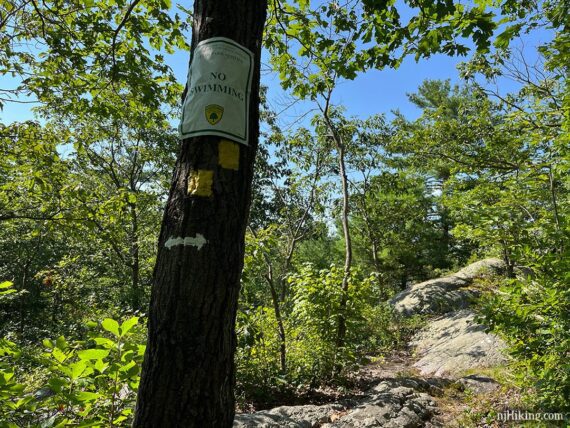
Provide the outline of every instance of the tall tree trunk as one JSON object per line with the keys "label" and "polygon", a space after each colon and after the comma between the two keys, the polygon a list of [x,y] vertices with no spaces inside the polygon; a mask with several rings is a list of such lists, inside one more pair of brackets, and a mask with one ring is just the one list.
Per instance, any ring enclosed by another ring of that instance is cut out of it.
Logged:
{"label": "tall tree trunk", "polygon": [[378,244],[373,232],[373,228],[371,224],[370,218],[368,215],[369,210],[368,205],[366,202],[366,195],[368,191],[365,187],[363,194],[363,204],[362,214],[365,224],[366,228],[366,232],[371,245],[371,250],[374,267],[376,272],[380,272],[380,262],[378,256]]}
{"label": "tall tree trunk", "polygon": [[[342,143],[337,136],[337,148],[339,156],[339,171],[341,180],[343,200],[342,219],[343,232],[345,243],[345,256],[344,273],[342,283],[342,294],[339,309],[339,316],[337,328],[336,345],[336,349],[337,353],[344,345],[346,333],[346,310],[348,298],[349,278],[350,278],[352,259],[352,247],[348,215],[349,217],[349,200],[348,181],[345,162],[345,149]],[[336,370],[338,373],[339,369],[337,364]]]}
{"label": "tall tree trunk", "polygon": [[[235,379],[234,353],[236,344],[235,321],[244,251],[245,232],[251,196],[251,184],[259,131],[259,88],[261,43],[267,5],[265,0],[195,0],[192,49],[199,41],[219,36],[232,39],[254,53],[254,74],[250,100],[249,137],[248,146],[239,145],[239,166],[237,170],[221,168],[218,164],[218,145],[221,138],[209,136],[183,139],[163,221],[154,276],[149,317],[149,334],[133,427],[232,427],[235,402],[233,390]],[[198,170],[212,170],[212,196],[204,197],[187,194],[190,173]],[[169,240],[185,239],[194,244],[166,246]]]}
{"label": "tall tree trunk", "polygon": [[[281,372],[284,376],[287,371],[287,341],[286,332],[284,326],[284,322],[281,310],[281,305],[282,301],[279,300],[279,296],[276,288],[275,279],[273,272],[273,265],[269,256],[264,251],[263,256],[267,267],[267,271],[264,277],[269,287],[276,319],[280,344],[280,362]],[[256,239],[257,235],[254,229],[250,227],[250,231]],[[288,268],[287,261],[286,263],[286,269]]]}
{"label": "tall tree trunk", "polygon": [[142,291],[140,287],[140,254],[139,235],[138,216],[136,203],[128,202],[131,218],[131,230],[129,235],[130,245],[130,251],[131,283],[131,305],[134,310],[139,310],[141,305]]}
{"label": "tall tree trunk", "polygon": [[442,194],[440,198],[440,216],[442,235],[442,247],[443,253],[440,260],[440,267],[449,267],[449,256],[450,254],[452,237],[450,232],[452,227],[450,219],[450,215],[448,207],[443,202],[446,190],[447,190],[447,183],[451,176],[450,170],[445,169],[439,172],[439,178],[441,181],[441,190]]}
{"label": "tall tree trunk", "polygon": [[553,170],[552,165],[549,165],[549,171],[548,175],[549,179],[549,187],[551,199],[553,210],[553,214],[557,231],[560,231],[560,223],[559,212],[556,194],[555,182],[553,174]]}
{"label": "tall tree trunk", "polygon": [[344,346],[346,334],[346,311],[348,299],[349,280],[351,275],[352,255],[352,244],[349,223],[349,196],[348,181],[345,158],[346,148],[338,128],[335,127],[329,116],[330,101],[332,94],[332,89],[326,97],[326,103],[325,107],[321,109],[325,123],[330,133],[336,148],[338,155],[339,174],[341,182],[343,203],[341,219],[345,244],[345,258],[343,279],[341,287],[342,291],[341,300],[339,304],[339,310],[335,346],[335,352],[334,375],[338,374],[342,368],[336,361],[340,350]]}
{"label": "tall tree trunk", "polygon": [[[23,339],[26,322],[26,317],[27,307],[29,304],[29,294],[24,294],[19,297],[19,316],[18,337],[19,341]],[[18,291],[28,291],[27,281],[29,268],[32,263],[32,259],[29,257],[23,267],[23,272],[21,282],[21,286]]]}
{"label": "tall tree trunk", "polygon": [[280,346],[280,362],[281,372],[284,376],[287,372],[287,359],[286,336],[279,298],[275,285],[274,279],[272,271],[272,267],[270,264],[269,267],[268,273],[266,278],[269,285],[276,319],[277,323],[279,336]]}
{"label": "tall tree trunk", "polygon": [[506,274],[508,278],[515,278],[514,269],[514,262],[511,257],[511,255],[508,244],[503,240],[500,240],[501,243],[503,255],[503,259],[505,263],[506,267]]}

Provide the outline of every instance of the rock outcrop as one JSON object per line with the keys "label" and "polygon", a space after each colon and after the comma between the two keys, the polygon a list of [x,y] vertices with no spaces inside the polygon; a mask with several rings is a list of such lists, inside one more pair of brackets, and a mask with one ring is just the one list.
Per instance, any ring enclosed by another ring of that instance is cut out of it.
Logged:
{"label": "rock outcrop", "polygon": [[437,411],[436,401],[427,391],[432,387],[428,382],[420,379],[402,379],[383,380],[368,391],[362,399],[342,404],[333,404],[318,406],[311,405],[299,406],[284,406],[251,414],[244,414],[236,415],[233,428],[275,428],[279,427],[302,428],[320,427],[325,428],[338,428],[342,427],[361,428],[372,427],[409,428],[422,427]]}
{"label": "rock outcrop", "polygon": [[441,314],[468,307],[479,294],[478,290],[469,287],[475,279],[490,274],[495,274],[503,270],[505,266],[504,262],[496,258],[489,258],[472,264],[451,275],[415,284],[395,296],[391,301],[395,312],[403,316],[410,316],[416,314]]}
{"label": "rock outcrop", "polygon": [[345,407],[340,404],[330,404],[326,405],[283,406],[250,414],[237,414],[234,421],[234,428],[275,428],[279,427],[302,428],[308,428],[320,426],[325,423],[329,422],[334,415],[345,411]]}
{"label": "rock outcrop", "polygon": [[412,365],[419,370],[423,376],[455,376],[468,370],[481,369],[499,366],[506,362],[506,358],[502,352],[505,347],[504,342],[496,336],[485,331],[485,327],[475,322],[475,314],[469,310],[465,309],[455,312],[449,313],[429,323],[429,325],[415,336],[411,344],[419,360]]}
{"label": "rock outcrop", "polygon": [[425,391],[430,391],[430,386],[426,381],[402,378],[382,381],[371,390],[364,399],[344,415],[330,423],[321,425],[328,428],[352,427],[356,428],[377,427],[384,427],[395,428],[406,427],[410,428],[421,427],[438,411],[434,398]]}

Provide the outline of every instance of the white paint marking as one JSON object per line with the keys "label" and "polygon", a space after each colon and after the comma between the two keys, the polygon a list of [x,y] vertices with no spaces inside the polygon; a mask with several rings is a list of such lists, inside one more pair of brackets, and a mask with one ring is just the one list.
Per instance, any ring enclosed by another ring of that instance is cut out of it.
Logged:
{"label": "white paint marking", "polygon": [[165,244],[166,249],[171,249],[171,247],[179,245],[190,246],[194,246],[199,250],[208,242],[201,233],[197,233],[195,237],[184,237],[186,238],[178,237],[173,237],[169,238]]}

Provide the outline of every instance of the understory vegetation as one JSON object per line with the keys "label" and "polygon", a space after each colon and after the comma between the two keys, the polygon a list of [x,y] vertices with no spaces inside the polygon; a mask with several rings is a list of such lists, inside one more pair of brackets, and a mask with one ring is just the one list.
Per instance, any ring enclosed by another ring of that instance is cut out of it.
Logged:
{"label": "understory vegetation", "polygon": [[[340,78],[319,86],[306,77],[304,89],[318,91],[305,97],[316,113],[289,127],[264,98],[261,146],[258,155],[236,327],[237,398],[241,408],[259,408],[322,386],[341,387],[354,367],[404,346],[420,320],[395,317],[388,300],[409,284],[443,275],[483,257],[499,257],[507,264],[505,278],[481,299],[482,321],[507,341],[513,359],[512,370],[528,406],[546,412],[570,412],[570,115],[568,11],[561,2],[546,2],[546,8],[527,22],[553,31],[552,39],[539,47],[536,61],[528,64],[523,54],[507,47],[506,38],[525,31],[522,22],[486,53],[462,64],[460,84],[427,79],[408,99],[418,110],[418,117],[408,117],[383,101],[376,116],[354,118],[346,108],[328,103]],[[86,67],[66,85],[61,76],[48,91],[60,52],[52,50],[45,60],[23,57],[23,52],[0,53],[0,75],[16,69],[24,78],[20,92],[36,97],[35,120],[0,123],[0,427],[128,426],[132,419],[146,339],[145,327],[162,214],[179,143],[173,126],[182,89],[160,58],[134,76],[119,68],[119,81],[84,94],[82,88],[96,77],[75,55],[70,60]],[[153,43],[165,38],[168,50],[183,46],[180,21],[172,22],[169,32],[153,34]],[[496,83],[510,81],[511,92],[496,91]],[[2,98],[6,110],[11,100]]]}

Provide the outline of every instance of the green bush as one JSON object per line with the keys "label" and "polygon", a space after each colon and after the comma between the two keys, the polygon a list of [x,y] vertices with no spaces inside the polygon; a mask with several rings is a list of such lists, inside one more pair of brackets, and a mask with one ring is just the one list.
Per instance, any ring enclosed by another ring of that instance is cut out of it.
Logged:
{"label": "green bush", "polygon": [[570,288],[570,253],[539,256],[533,256],[532,269],[535,275],[520,279],[507,280],[501,288],[500,293],[487,296],[484,308],[485,322],[508,341],[510,352],[516,360],[515,367],[518,374],[518,383],[525,388],[531,387],[527,399],[542,411],[570,411]]}
{"label": "green bush", "polygon": [[284,308],[286,312],[284,319],[286,338],[287,372],[283,373],[280,366],[280,341],[274,309],[263,305],[241,308],[237,319],[238,345],[236,359],[238,370],[238,389],[239,393],[255,400],[272,390],[313,386],[331,381],[338,366],[348,370],[368,355],[390,347],[400,341],[401,328],[394,328],[394,320],[390,306],[385,302],[380,301],[379,281],[377,275],[364,276],[355,268],[351,274],[348,291],[347,304],[344,314],[346,320],[347,334],[342,348],[336,349],[336,338],[339,318],[341,311],[343,268],[332,265],[326,269],[319,269],[308,263],[300,266],[298,272],[287,277],[291,296]]}
{"label": "green bush", "polygon": [[15,343],[9,341],[5,339],[0,339],[0,427],[18,427],[12,422],[16,417],[16,415],[20,413],[20,409],[25,409],[33,397],[29,396],[23,396],[24,385],[16,380],[15,372],[13,363],[18,360],[21,354]]}
{"label": "green bush", "polygon": [[235,357],[238,374],[238,395],[246,394],[251,399],[262,398],[270,389],[285,384],[280,372],[279,355],[279,339],[274,309],[262,306],[239,311],[237,321],[238,344]]}
{"label": "green bush", "polygon": [[[293,307],[291,312],[289,328],[289,356],[293,380],[298,383],[308,381],[313,384],[331,379],[337,367],[342,367],[347,369],[357,363],[378,344],[378,337],[386,333],[383,327],[372,325],[379,319],[377,314],[388,315],[378,307],[380,291],[378,287],[379,282],[376,274],[364,276],[355,268],[350,274],[346,308],[343,310],[341,306],[343,291],[341,286],[344,273],[342,268],[332,264],[328,269],[316,269],[312,264],[304,264],[298,272],[288,278],[293,294]],[[342,348],[336,349],[336,338],[339,318],[342,314],[346,318],[346,337]]]}
{"label": "green bush", "polygon": [[22,383],[17,383],[15,373],[10,367],[20,355],[14,344],[6,341],[0,342],[0,416],[2,420],[0,427],[13,428],[24,426],[59,427],[71,425],[82,427],[95,426],[124,426],[130,423],[140,377],[140,370],[145,347],[136,342],[136,328],[139,318],[133,317],[120,324],[114,320],[107,318],[99,325],[94,323],[90,326],[96,328],[86,342],[69,343],[62,335],[55,340],[43,340],[44,350],[36,362],[40,364],[37,370],[46,369],[48,373],[44,386],[38,390],[23,387]]}

